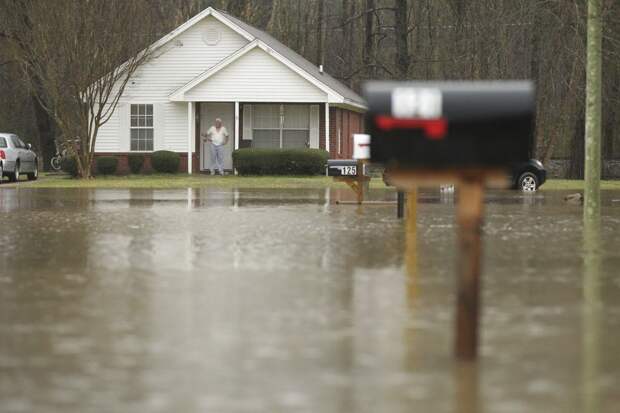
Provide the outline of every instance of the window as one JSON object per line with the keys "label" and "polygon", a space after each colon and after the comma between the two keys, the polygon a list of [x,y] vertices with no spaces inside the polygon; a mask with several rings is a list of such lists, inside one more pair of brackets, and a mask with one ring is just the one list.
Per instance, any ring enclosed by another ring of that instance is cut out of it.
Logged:
{"label": "window", "polygon": [[218,44],[221,38],[221,35],[220,31],[215,28],[208,28],[203,34],[202,38],[205,44],[209,46],[214,46]]}
{"label": "window", "polygon": [[7,148],[7,142],[5,138],[4,137],[0,137],[0,148]]}
{"label": "window", "polygon": [[260,148],[280,148],[280,105],[255,105],[253,111],[253,147]]}
{"label": "window", "polygon": [[130,141],[130,151],[153,151],[153,138],[154,134],[153,127],[153,104],[131,104],[131,118]]}
{"label": "window", "polygon": [[306,148],[308,145],[310,132],[309,105],[274,105],[260,104],[254,106],[252,117],[253,141],[253,147],[258,148]]}
{"label": "window", "polygon": [[11,135],[11,140],[15,148],[25,148],[25,145],[17,136],[13,135],[12,137]]}
{"label": "window", "polygon": [[283,123],[282,148],[304,148],[308,147],[310,130],[309,109],[309,105],[283,105]]}

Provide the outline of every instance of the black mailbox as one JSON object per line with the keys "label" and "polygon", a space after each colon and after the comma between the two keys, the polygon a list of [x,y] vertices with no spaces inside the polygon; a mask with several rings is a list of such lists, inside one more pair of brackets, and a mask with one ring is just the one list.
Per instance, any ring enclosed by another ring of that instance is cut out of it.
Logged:
{"label": "black mailbox", "polygon": [[505,82],[370,82],[365,85],[364,91],[369,110],[366,116],[366,130],[371,136],[371,161],[382,163],[398,168],[506,167],[517,162],[526,162],[530,159],[533,145],[535,110],[535,95],[532,83],[525,81]]}
{"label": "black mailbox", "polygon": [[358,161],[351,159],[333,159],[327,161],[327,176],[355,176],[364,171],[358,171]]}

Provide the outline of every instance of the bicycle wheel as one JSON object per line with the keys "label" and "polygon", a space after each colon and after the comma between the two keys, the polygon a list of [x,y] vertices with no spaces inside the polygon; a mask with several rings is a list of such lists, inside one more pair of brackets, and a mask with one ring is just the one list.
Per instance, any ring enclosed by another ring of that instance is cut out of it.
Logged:
{"label": "bicycle wheel", "polygon": [[54,156],[56,157],[52,157],[50,163],[53,170],[58,171],[61,169],[61,158],[58,156]]}

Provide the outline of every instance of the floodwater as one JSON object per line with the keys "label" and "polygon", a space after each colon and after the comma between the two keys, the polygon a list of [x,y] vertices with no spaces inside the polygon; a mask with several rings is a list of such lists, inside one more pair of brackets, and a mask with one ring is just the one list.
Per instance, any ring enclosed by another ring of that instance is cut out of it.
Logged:
{"label": "floodwater", "polygon": [[[589,227],[584,241],[580,206],[564,202],[564,192],[492,192],[487,195],[484,237],[481,356],[477,364],[456,362],[452,355],[456,251],[454,195],[421,192],[417,221],[417,244],[406,234],[404,222],[395,218],[395,205],[337,205],[335,200],[354,198],[347,190],[41,190],[0,187],[0,412],[458,412],[620,412],[620,192],[604,192],[602,225]],[[371,193],[374,200],[395,199],[394,192],[378,190]]]}

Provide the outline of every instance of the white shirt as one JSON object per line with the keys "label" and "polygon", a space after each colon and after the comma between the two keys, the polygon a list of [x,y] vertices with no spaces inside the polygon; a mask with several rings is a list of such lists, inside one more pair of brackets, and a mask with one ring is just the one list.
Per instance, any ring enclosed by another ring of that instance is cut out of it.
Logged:
{"label": "white shirt", "polygon": [[207,135],[211,140],[214,145],[219,146],[223,145],[226,139],[229,135],[225,127],[223,126],[220,127],[219,130],[214,126],[212,126],[207,130]]}

